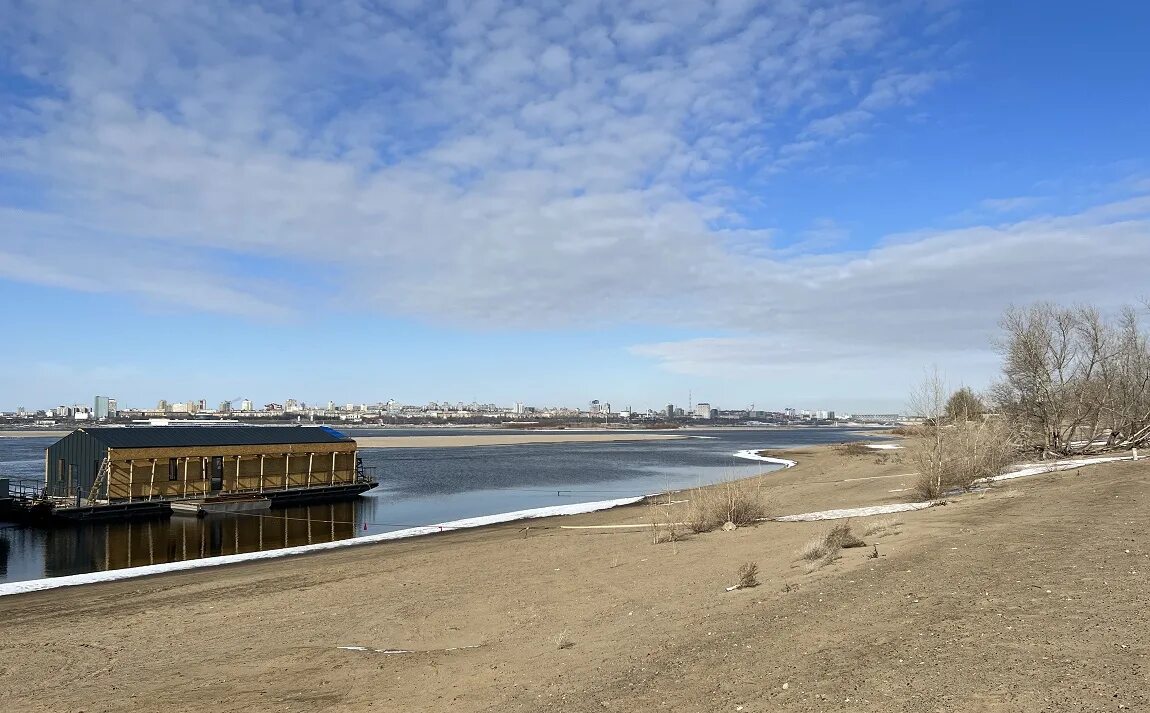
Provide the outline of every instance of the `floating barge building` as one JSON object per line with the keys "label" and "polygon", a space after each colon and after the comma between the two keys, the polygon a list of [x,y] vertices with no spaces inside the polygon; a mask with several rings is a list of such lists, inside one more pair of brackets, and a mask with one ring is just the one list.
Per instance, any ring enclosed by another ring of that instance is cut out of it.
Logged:
{"label": "floating barge building", "polygon": [[377,485],[364,474],[354,439],[326,426],[194,426],[85,427],[74,431],[46,449],[44,491],[36,498],[27,498],[23,506],[29,516],[81,519],[169,515],[172,502],[220,503],[237,498],[268,498],[273,504],[319,502],[353,497]]}

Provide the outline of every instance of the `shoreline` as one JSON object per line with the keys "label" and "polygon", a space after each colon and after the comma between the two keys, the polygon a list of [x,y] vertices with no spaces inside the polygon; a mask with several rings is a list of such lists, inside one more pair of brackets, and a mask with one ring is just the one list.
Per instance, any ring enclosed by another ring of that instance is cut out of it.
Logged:
{"label": "shoreline", "polygon": [[[659,497],[695,489],[687,488],[608,500],[583,502],[487,514],[439,523],[414,526],[392,531],[328,542],[235,554],[182,560],[164,563],[4,583],[0,583],[0,598],[54,589],[148,577],[193,570],[293,557],[309,554],[400,540],[420,540],[428,536],[465,530],[478,530],[508,523],[583,515],[633,506],[653,497]],[[938,505],[938,501],[867,504],[771,517],[772,521],[786,523],[820,521],[917,511]],[[1129,457],[1058,461],[1047,464],[1015,464],[1014,469],[992,479],[995,482],[1078,469],[1087,466],[1133,460]],[[793,459],[761,455],[772,449],[746,449],[730,454],[734,457],[782,467],[740,479],[745,480],[759,479],[797,467],[800,463]],[[831,452],[841,444],[823,444],[806,447],[815,451]],[[775,451],[781,454],[800,453],[798,449]],[[714,483],[700,487],[711,488],[720,484]]]}
{"label": "shoreline", "polygon": [[357,537],[352,537],[341,540],[245,553],[198,558],[164,563],[5,583],[0,583],[0,597],[92,584],[155,576],[164,574],[258,561],[293,557],[301,555],[358,546],[364,546],[390,541],[416,538],[519,521],[592,513],[638,503],[651,496],[643,496],[505,512]]}
{"label": "shoreline", "polygon": [[[370,545],[388,541],[418,538],[449,532],[482,528],[511,522],[586,514],[634,505],[650,498],[683,490],[656,491],[643,495],[609,500],[584,502],[483,515],[440,523],[410,527],[392,531],[328,542],[235,554],[175,561],[164,563],[12,582],[0,583],[0,598],[9,596],[61,588],[155,576],[170,573],[289,557],[356,546]],[[731,456],[781,466],[783,470],[795,467],[795,461],[758,455],[762,448],[737,451]],[[779,470],[770,470],[747,478],[761,478]],[[676,437],[665,437],[652,440],[669,440]],[[400,445],[399,447],[418,447],[418,445]],[[415,439],[438,437],[411,437]]]}
{"label": "shoreline", "polygon": [[[11,582],[0,583],[0,598],[61,588],[149,577],[220,566],[239,565],[255,561],[271,560],[400,540],[421,540],[428,536],[467,530],[478,530],[508,523],[584,515],[636,505],[648,499],[696,489],[685,488],[601,501],[591,501],[487,514],[433,524],[413,526],[387,532],[320,543],[234,554],[183,560],[157,564]],[[869,504],[770,517],[771,521],[788,523],[833,520],[917,511],[938,505],[938,501]],[[1005,473],[989,480],[996,482],[1079,469],[1087,466],[1133,460],[1130,456],[1058,461],[1047,464],[1018,463]],[[743,449],[730,454],[734,457],[782,467],[738,479],[743,480],[759,479],[797,467],[800,462],[787,458],[762,455],[767,452],[798,454],[805,451],[798,448],[781,450],[765,449]],[[816,452],[831,452],[843,444],[822,444],[804,447]],[[701,488],[715,488],[720,483],[712,483]],[[429,437],[410,437],[416,440]]]}

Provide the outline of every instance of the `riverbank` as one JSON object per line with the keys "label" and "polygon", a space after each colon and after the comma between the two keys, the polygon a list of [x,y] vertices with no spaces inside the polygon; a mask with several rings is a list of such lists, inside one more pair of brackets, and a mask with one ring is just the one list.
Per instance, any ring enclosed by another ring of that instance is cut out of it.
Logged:
{"label": "riverbank", "polygon": [[[307,556],[0,598],[0,677],[22,684],[0,689],[0,710],[352,711],[423,711],[782,710],[1112,710],[1150,705],[1142,685],[1150,651],[1146,611],[1150,545],[1144,526],[1150,462],[1126,462],[1018,479],[985,494],[965,496],[947,506],[900,514],[892,535],[865,538],[881,555],[870,560],[870,547],[843,551],[842,559],[810,573],[795,553],[827,524],[774,522],[653,545],[649,525],[655,509],[637,506],[559,519],[515,523]],[[772,454],[799,464],[761,478],[774,515],[899,501],[911,476],[898,460],[845,455],[828,446]],[[740,564],[756,561],[762,586],[728,593]],[[608,530],[558,529],[571,525],[632,525]]]}

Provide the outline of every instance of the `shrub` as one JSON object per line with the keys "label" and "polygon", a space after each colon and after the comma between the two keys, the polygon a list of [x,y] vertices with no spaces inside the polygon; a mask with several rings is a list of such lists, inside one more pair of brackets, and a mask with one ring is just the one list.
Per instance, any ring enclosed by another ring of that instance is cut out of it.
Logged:
{"label": "shrub", "polygon": [[1014,460],[1016,449],[1002,421],[988,419],[981,421],[962,422],[943,427],[924,427],[922,435],[911,444],[910,453],[912,460],[919,468],[919,474],[913,484],[912,490],[919,498],[933,500],[951,492],[965,490],[1002,472]]}
{"label": "shrub", "polygon": [[889,431],[893,435],[908,437],[912,437],[920,435],[921,429],[915,426],[900,426]]}
{"label": "shrub", "polygon": [[695,533],[708,532],[722,527],[728,522],[738,526],[748,525],[765,517],[767,512],[767,501],[759,479],[749,480],[730,481],[708,488],[698,488],[692,491],[686,517],[686,526]]}

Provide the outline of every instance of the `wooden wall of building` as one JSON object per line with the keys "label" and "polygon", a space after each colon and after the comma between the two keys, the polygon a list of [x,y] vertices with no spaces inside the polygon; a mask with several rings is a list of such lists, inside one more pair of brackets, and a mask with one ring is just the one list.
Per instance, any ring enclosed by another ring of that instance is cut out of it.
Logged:
{"label": "wooden wall of building", "polygon": [[[107,494],[108,500],[199,497],[208,495],[347,484],[355,482],[356,448],[354,443],[319,443],[167,449],[110,449],[108,455],[110,466]],[[222,489],[211,491],[212,460],[221,456],[223,468]],[[173,479],[172,462],[175,466]]]}

